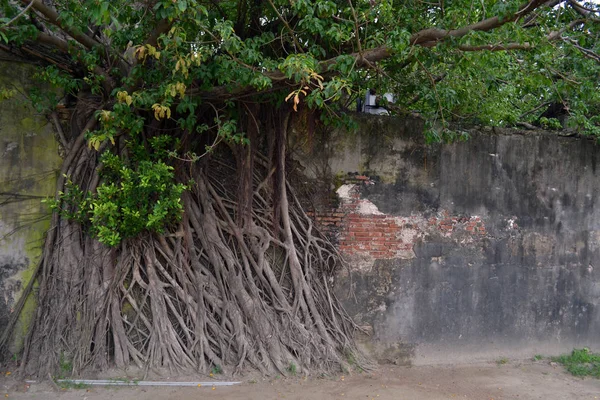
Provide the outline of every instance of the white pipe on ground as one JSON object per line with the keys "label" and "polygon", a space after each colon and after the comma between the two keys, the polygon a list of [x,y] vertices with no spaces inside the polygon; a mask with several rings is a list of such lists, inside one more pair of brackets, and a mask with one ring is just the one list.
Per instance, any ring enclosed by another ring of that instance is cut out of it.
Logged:
{"label": "white pipe on ground", "polygon": [[[139,381],[131,380],[127,381],[113,380],[98,380],[60,379],[55,381],[58,383],[77,384],[89,385],[108,386],[170,386],[187,387],[210,386],[230,386],[242,383],[240,382],[215,381],[213,382],[170,382],[166,381],[162,382],[158,381]],[[38,383],[35,381],[27,380],[26,383]]]}

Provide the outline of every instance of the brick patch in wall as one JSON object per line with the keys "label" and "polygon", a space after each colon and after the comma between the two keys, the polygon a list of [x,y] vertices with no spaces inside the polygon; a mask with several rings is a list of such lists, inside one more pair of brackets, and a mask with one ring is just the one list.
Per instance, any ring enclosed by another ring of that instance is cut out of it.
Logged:
{"label": "brick patch in wall", "polygon": [[462,238],[463,243],[471,241],[486,234],[485,222],[478,216],[453,216],[443,209],[434,216],[426,218],[422,215],[400,216],[387,215],[378,210],[377,206],[367,199],[360,199],[360,185],[374,184],[367,176],[354,176],[351,182],[343,185],[336,191],[341,201],[339,207],[334,210],[312,214],[321,230],[334,239],[343,254],[368,256],[377,259],[389,259],[398,258],[407,259],[416,257],[413,249],[416,242],[430,234],[436,234],[451,238],[454,234],[461,233],[468,238]]}

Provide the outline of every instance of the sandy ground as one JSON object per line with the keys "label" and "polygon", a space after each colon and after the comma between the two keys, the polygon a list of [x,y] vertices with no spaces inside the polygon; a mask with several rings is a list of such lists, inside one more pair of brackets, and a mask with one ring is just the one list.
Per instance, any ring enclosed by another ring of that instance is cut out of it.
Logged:
{"label": "sandy ground", "polygon": [[[207,386],[187,388],[161,387],[96,387],[84,389],[71,389],[55,391],[49,383],[26,384],[15,379],[11,375],[0,378],[0,396],[10,399],[79,400],[156,400],[223,399],[242,400],[308,399],[415,400],[463,399],[491,400],[512,399],[526,400],[541,399],[547,400],[600,399],[600,380],[590,378],[584,379],[574,378],[563,371],[562,366],[550,365],[548,361],[529,362],[508,361],[505,365],[496,363],[472,365],[402,367],[382,366],[377,372],[356,374],[349,376],[333,376],[321,379],[313,378],[296,378],[244,379],[240,385],[228,387],[217,387]],[[196,378],[203,381],[211,378]]]}

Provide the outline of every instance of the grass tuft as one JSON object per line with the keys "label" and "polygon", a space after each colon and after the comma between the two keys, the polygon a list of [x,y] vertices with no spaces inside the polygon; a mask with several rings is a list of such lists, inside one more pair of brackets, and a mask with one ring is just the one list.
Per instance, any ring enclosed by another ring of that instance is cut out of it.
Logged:
{"label": "grass tuft", "polygon": [[292,362],[291,361],[288,367],[288,372],[293,376],[295,376],[297,373],[297,365]]}
{"label": "grass tuft", "polygon": [[504,365],[508,363],[509,361],[509,359],[505,357],[503,357],[501,358],[496,361],[497,365]]}
{"label": "grass tuft", "polygon": [[590,376],[597,378],[600,378],[600,354],[591,352],[589,348],[585,348],[581,349],[574,349],[570,355],[564,355],[557,357],[553,357],[552,361],[562,364],[572,375],[581,377]]}

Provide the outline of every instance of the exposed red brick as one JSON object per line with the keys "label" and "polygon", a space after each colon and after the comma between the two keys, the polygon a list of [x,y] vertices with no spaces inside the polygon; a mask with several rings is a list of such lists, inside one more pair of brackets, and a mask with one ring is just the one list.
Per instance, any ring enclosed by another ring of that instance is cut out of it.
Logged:
{"label": "exposed red brick", "polygon": [[370,231],[370,228],[363,226],[357,226],[351,225],[347,227],[350,232],[366,232]]}
{"label": "exposed red brick", "polygon": [[357,237],[365,238],[369,238],[371,237],[370,232],[354,232],[354,236]]}
{"label": "exposed red brick", "polygon": [[[452,215],[446,210],[441,211],[436,215],[424,220],[422,216],[416,215],[408,217],[396,217],[383,214],[359,214],[357,210],[361,204],[369,201],[360,199],[358,185],[367,184],[369,180],[368,176],[358,175],[347,180],[347,182],[356,183],[357,187],[350,191],[350,198],[345,200],[337,209],[306,213],[314,219],[321,230],[337,241],[339,250],[345,254],[368,255],[372,257],[384,259],[397,257],[407,251],[412,251],[414,244],[424,233],[438,232],[446,236],[452,235],[456,232],[467,232],[472,235],[487,235],[484,223],[480,217],[474,217]],[[407,236],[406,231],[410,229],[412,233]]]}

